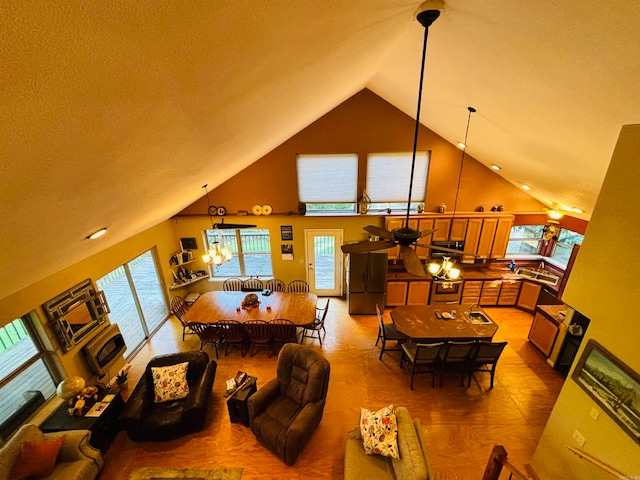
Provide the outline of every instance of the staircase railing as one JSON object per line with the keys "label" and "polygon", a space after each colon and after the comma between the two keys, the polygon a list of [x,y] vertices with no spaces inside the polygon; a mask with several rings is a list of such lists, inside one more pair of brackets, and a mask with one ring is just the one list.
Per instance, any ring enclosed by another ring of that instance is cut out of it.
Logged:
{"label": "staircase railing", "polygon": [[536,480],[537,478],[531,470],[527,474],[523,473],[514,465],[508,460],[506,449],[501,445],[495,445],[492,450],[491,454],[484,473],[483,480],[498,480],[504,468],[509,474],[508,479],[519,480]]}

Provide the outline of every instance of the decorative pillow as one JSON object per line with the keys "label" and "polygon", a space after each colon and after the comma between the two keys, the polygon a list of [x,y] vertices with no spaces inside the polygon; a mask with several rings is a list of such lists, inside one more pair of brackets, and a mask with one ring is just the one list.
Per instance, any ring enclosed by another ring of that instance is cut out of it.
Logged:
{"label": "decorative pillow", "polygon": [[361,413],[360,426],[364,449],[365,453],[370,455],[377,454],[394,458],[399,458],[399,454],[397,442],[397,437],[398,433],[396,417],[393,410],[393,405],[389,405],[376,412],[361,408]]}
{"label": "decorative pillow", "polygon": [[19,454],[9,476],[9,480],[20,480],[33,477],[38,478],[43,477],[47,477],[54,472],[57,458],[60,449],[67,435],[62,435],[52,440],[26,441],[23,443]]}
{"label": "decorative pillow", "polygon": [[187,397],[189,393],[189,388],[186,377],[188,366],[188,362],[162,367],[151,367],[152,374],[154,385],[154,402],[157,403],[181,399]]}

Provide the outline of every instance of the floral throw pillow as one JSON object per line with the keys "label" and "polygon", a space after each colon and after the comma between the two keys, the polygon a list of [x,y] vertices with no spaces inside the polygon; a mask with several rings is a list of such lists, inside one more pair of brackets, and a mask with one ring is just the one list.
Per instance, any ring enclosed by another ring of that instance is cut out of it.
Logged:
{"label": "floral throw pillow", "polygon": [[397,441],[397,422],[395,414],[393,410],[393,405],[389,405],[376,412],[361,408],[360,428],[363,441],[363,445],[365,453],[370,455],[377,454],[394,458],[399,458],[399,453]]}
{"label": "floral throw pillow", "polygon": [[181,399],[187,397],[189,393],[189,388],[186,377],[188,366],[188,362],[178,364],[164,367],[151,367],[154,386],[154,402],[157,403]]}

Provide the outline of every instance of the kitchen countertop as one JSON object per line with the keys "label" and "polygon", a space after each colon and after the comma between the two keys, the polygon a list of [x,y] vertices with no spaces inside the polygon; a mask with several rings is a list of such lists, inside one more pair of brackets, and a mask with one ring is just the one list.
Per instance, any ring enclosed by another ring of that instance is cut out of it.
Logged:
{"label": "kitchen countertop", "polygon": [[568,307],[564,304],[560,305],[538,305],[535,310],[545,313],[548,318],[557,326],[564,322],[565,317],[559,313],[563,312],[565,315]]}

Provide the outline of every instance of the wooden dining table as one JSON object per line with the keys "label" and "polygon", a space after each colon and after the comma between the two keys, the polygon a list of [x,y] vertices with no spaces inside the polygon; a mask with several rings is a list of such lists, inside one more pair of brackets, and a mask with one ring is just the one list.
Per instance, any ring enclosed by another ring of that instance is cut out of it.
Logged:
{"label": "wooden dining table", "polygon": [[268,322],[273,319],[286,319],[298,326],[302,326],[312,323],[316,317],[317,296],[311,293],[273,292],[266,297],[259,292],[255,293],[261,303],[256,307],[243,309],[241,304],[247,294],[246,292],[211,291],[200,295],[196,302],[190,307],[184,318],[185,322],[193,321],[207,323],[211,323],[221,320],[235,320],[242,323],[248,320],[263,320]]}
{"label": "wooden dining table", "polygon": [[498,329],[498,325],[493,321],[489,324],[473,324],[465,317],[460,305],[458,305],[456,316],[450,319],[437,319],[436,310],[442,313],[452,311],[440,305],[430,305],[408,306],[395,307],[391,312],[391,317],[398,331],[417,342],[426,343],[431,343],[443,341],[491,341]]}

